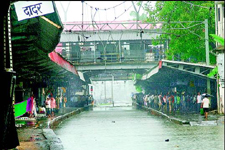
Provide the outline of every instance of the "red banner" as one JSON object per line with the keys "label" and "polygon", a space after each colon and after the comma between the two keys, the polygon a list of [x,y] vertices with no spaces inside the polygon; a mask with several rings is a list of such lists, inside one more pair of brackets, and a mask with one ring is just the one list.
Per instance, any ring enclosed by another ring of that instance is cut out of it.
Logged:
{"label": "red banner", "polygon": [[52,52],[48,54],[48,55],[51,60],[67,70],[77,75],[78,75],[78,73],[75,67],[67,61],[61,56],[59,55],[61,54],[59,54],[54,51],[52,51]]}

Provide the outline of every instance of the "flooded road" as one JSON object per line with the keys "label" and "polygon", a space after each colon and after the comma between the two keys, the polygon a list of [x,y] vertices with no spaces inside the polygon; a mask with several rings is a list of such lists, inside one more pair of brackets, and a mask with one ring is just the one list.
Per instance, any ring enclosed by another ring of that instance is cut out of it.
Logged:
{"label": "flooded road", "polygon": [[145,111],[140,110],[130,107],[98,107],[90,111],[83,112],[76,116],[71,117],[58,126],[54,131],[61,140],[65,150],[203,150],[224,150],[224,126],[185,126],[179,125],[157,116],[153,116]]}

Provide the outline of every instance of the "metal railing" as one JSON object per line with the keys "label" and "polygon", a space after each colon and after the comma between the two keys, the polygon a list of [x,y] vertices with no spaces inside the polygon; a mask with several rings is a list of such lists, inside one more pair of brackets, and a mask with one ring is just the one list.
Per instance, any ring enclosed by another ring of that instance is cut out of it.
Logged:
{"label": "metal railing", "polygon": [[163,54],[157,53],[152,53],[146,52],[143,50],[127,50],[120,53],[105,53],[105,54],[98,51],[88,51],[74,52],[69,55],[63,56],[65,57],[73,63],[76,64],[94,63],[109,62],[115,63],[130,62],[145,62],[158,61],[165,58],[164,52]]}
{"label": "metal railing", "polygon": [[121,22],[122,21],[117,22],[113,21],[115,22],[83,22],[85,23],[80,22],[76,22],[64,23],[64,32],[86,32],[91,31],[89,32],[98,31],[122,31],[141,30],[158,29],[160,29],[162,25],[162,23],[161,22],[157,23],[154,27],[153,23],[144,23],[140,21],[136,22],[137,21],[133,21]]}

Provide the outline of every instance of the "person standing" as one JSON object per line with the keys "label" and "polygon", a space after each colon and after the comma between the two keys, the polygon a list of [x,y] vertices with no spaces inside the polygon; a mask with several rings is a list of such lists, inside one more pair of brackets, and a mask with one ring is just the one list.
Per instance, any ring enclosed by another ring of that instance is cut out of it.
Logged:
{"label": "person standing", "polygon": [[158,96],[159,95],[155,94],[154,99],[154,107],[157,111],[158,107],[158,102],[159,104]]}
{"label": "person standing", "polygon": [[64,96],[60,95],[59,100],[59,109],[62,108],[62,103],[63,97]]}
{"label": "person standing", "polygon": [[176,112],[177,110],[177,92],[175,92],[174,95],[174,107],[173,111]]}
{"label": "person standing", "polygon": [[172,94],[171,92],[171,94],[168,99],[169,99],[169,112],[171,113],[173,109],[174,105],[174,96]]}
{"label": "person standing", "polygon": [[147,106],[147,103],[148,95],[145,95],[143,98],[144,106]]}
{"label": "person standing", "polygon": [[167,98],[166,94],[164,94],[163,99],[163,104],[162,102],[163,106],[162,104],[163,108],[163,112],[166,112],[167,108],[167,101],[166,96]]}
{"label": "person standing", "polygon": [[32,114],[33,110],[32,112],[33,106],[33,100],[34,96],[32,93],[31,97],[28,98],[27,103],[26,111],[28,112],[29,116],[30,119],[32,116]]}
{"label": "person standing", "polygon": [[147,95],[147,97],[146,101],[147,105],[145,106],[153,108],[152,101],[152,99],[150,95],[151,94]]}
{"label": "person standing", "polygon": [[34,114],[35,117],[37,117],[37,112],[36,105],[37,107],[36,103],[36,99],[33,95],[33,102],[32,115]]}
{"label": "person standing", "polygon": [[201,92],[198,92],[197,99],[197,113],[199,113],[200,112],[201,102],[202,97],[200,93]]}
{"label": "person standing", "polygon": [[63,107],[65,108],[66,107],[67,99],[68,98],[64,97],[64,102]]}
{"label": "person standing", "polygon": [[186,99],[185,92],[182,92],[181,97],[181,110],[184,114],[185,113],[187,112],[186,107]]}
{"label": "person standing", "polygon": [[190,112],[191,110],[191,97],[189,93],[187,93],[186,98],[186,108],[187,112]]}
{"label": "person standing", "polygon": [[158,110],[161,111],[162,111],[162,102],[163,104],[162,95],[160,93],[158,96],[159,101],[157,102],[159,102],[158,105]]}
{"label": "person standing", "polygon": [[166,100],[166,104],[167,114],[169,112],[170,106],[170,101],[169,103],[170,99],[170,95],[169,97],[170,93],[168,92],[165,96]]}
{"label": "person standing", "polygon": [[47,112],[46,114],[49,118],[51,114],[51,107],[50,98],[48,96],[45,102],[46,110]]}
{"label": "person standing", "polygon": [[197,102],[196,104],[197,100],[197,98],[196,94],[192,96],[192,103],[193,107],[192,110],[195,111],[196,111],[196,107],[198,106],[196,106]]}
{"label": "person standing", "polygon": [[154,95],[152,94],[149,98],[149,103],[151,108],[155,108],[154,105]]}
{"label": "person standing", "polygon": [[51,107],[51,116],[54,117],[56,106],[56,101],[54,97],[53,96],[52,94],[50,99],[51,103],[50,101]]}
{"label": "person standing", "polygon": [[179,112],[181,108],[181,99],[179,95],[179,94],[178,92],[176,97],[177,105],[177,111]]}
{"label": "person standing", "polygon": [[209,100],[207,96],[207,94],[203,99],[201,104],[203,108],[205,118],[207,119],[208,118],[209,106],[210,101]]}

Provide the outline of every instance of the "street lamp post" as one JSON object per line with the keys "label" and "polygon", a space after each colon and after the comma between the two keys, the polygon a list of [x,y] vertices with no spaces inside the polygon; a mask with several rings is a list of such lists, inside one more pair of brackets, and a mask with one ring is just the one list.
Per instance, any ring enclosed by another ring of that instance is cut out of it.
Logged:
{"label": "street lamp post", "polygon": [[[208,27],[208,19],[205,19],[204,24],[205,22],[205,42],[206,56],[206,65],[210,65],[209,50],[209,42]],[[210,84],[210,80],[211,79],[207,78],[207,93],[210,94],[211,94]]]}

